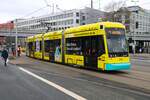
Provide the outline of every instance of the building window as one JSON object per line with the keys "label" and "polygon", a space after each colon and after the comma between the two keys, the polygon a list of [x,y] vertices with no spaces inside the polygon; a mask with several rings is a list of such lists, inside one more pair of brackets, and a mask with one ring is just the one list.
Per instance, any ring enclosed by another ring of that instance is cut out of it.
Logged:
{"label": "building window", "polygon": [[70,23],[73,24],[73,18]]}
{"label": "building window", "polygon": [[66,14],[66,18],[69,17],[69,14]]}
{"label": "building window", "polygon": [[138,29],[139,25],[138,21],[137,23],[136,21],[136,29]]}
{"label": "building window", "polygon": [[79,19],[76,19],[76,23],[79,23]]}
{"label": "building window", "polygon": [[67,16],[64,14],[63,17],[64,18]]}
{"label": "building window", "polygon": [[73,13],[69,13],[69,17],[72,17],[73,15]]}
{"label": "building window", "polygon": [[77,12],[76,15],[76,17],[79,17],[79,12]]}
{"label": "building window", "polygon": [[85,16],[82,16],[82,20],[85,20]]}

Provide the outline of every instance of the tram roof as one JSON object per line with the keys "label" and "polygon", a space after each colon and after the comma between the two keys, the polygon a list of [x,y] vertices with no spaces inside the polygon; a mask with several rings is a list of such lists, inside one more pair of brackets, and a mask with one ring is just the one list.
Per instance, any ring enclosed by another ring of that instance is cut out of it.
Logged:
{"label": "tram roof", "polygon": [[34,36],[31,36],[27,37],[26,41],[29,42],[34,41]]}
{"label": "tram roof", "polygon": [[31,39],[35,37],[34,36],[31,36],[27,37],[27,39]]}
{"label": "tram roof", "polygon": [[117,22],[99,22],[97,23],[89,24],[75,27],[66,29],[65,32],[66,33],[73,33],[77,32],[86,31],[99,30],[101,25],[105,28],[102,29],[107,28],[112,28],[110,27],[114,28],[112,27],[117,28],[124,28],[126,27],[122,24]]}
{"label": "tram roof", "polygon": [[42,38],[42,34],[43,36],[42,32],[41,34],[38,34],[33,37],[37,38]]}
{"label": "tram roof", "polygon": [[53,32],[49,32],[44,34],[44,37],[55,35],[62,35],[62,31],[55,31]]}

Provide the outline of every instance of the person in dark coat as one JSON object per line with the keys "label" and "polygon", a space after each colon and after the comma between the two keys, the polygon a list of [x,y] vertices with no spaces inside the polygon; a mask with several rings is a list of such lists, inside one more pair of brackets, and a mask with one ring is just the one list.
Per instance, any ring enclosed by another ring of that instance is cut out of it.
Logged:
{"label": "person in dark coat", "polygon": [[7,66],[8,53],[9,52],[5,49],[4,49],[1,54],[1,56],[4,60],[4,65]]}

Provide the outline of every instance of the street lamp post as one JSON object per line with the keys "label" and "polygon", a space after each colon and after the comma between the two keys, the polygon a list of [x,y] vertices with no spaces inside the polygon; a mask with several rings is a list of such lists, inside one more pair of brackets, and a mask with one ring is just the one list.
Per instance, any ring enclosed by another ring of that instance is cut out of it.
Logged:
{"label": "street lamp post", "polygon": [[135,54],[135,49],[136,45],[135,40],[135,30],[133,33],[133,54]]}
{"label": "street lamp post", "polygon": [[133,42],[132,46],[133,50],[133,54],[135,54],[135,25],[136,27],[135,22],[136,22],[135,19],[135,15],[133,15]]}
{"label": "street lamp post", "polygon": [[18,52],[17,53],[18,45],[18,35],[17,24],[17,20],[16,18],[15,24],[16,28],[14,29],[16,29],[15,40],[15,46],[16,50],[15,48],[16,56],[17,58]]}
{"label": "street lamp post", "polygon": [[[136,46],[135,35],[136,24],[136,20],[134,23],[135,27],[134,25],[133,36],[133,52],[135,55],[135,48],[136,50],[135,46],[136,48],[135,44]],[[140,1],[138,0],[131,0],[131,2],[135,3],[134,5],[136,6],[136,2],[137,3]],[[135,20],[134,18],[133,20]],[[136,13],[135,14],[136,16]],[[138,15],[138,14],[137,13],[137,15]]]}

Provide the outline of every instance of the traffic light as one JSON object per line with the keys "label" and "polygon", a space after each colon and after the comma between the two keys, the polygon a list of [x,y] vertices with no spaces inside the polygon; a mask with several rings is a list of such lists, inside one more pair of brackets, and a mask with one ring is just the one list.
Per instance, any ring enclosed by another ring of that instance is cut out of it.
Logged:
{"label": "traffic light", "polygon": [[139,24],[140,23],[136,22],[136,29],[138,29]]}
{"label": "traffic light", "polygon": [[133,39],[132,41],[132,38],[129,38],[128,42],[129,40],[129,43],[132,43]]}

